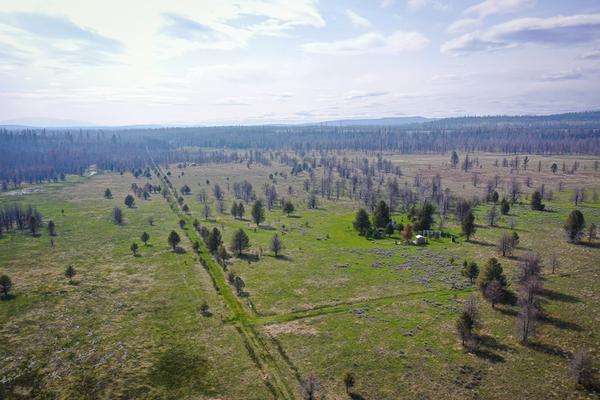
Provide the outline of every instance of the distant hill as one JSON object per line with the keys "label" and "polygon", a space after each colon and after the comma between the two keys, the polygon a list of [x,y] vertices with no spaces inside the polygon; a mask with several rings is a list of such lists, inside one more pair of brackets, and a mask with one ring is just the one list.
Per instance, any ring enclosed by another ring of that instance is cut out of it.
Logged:
{"label": "distant hill", "polygon": [[391,117],[376,119],[366,119],[344,120],[330,121],[319,123],[320,124],[326,124],[329,126],[340,126],[340,122],[342,126],[393,126],[411,124],[430,122],[437,120],[416,116],[418,117]]}
{"label": "distant hill", "polygon": [[85,127],[94,127],[97,125],[86,122],[68,119],[66,120],[51,118],[34,117],[32,118],[22,118],[5,121],[0,122],[0,126],[16,126],[25,127],[48,128],[62,128]]}
{"label": "distant hill", "polygon": [[591,111],[546,115],[503,116],[472,116],[445,118],[413,125],[415,128],[426,129],[438,129],[442,128],[449,129],[463,128],[488,127],[530,126],[556,128],[565,128],[582,127],[596,129],[600,127],[600,111]]}

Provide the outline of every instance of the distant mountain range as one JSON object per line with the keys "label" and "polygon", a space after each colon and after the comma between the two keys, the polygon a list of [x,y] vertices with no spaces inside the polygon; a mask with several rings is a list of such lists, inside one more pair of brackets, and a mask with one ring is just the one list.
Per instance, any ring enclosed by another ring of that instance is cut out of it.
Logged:
{"label": "distant mountain range", "polygon": [[[418,117],[391,117],[376,119],[366,119],[346,120],[342,120],[323,122],[318,124],[326,124],[330,126],[389,126],[411,124],[429,122],[437,120],[438,119],[432,119],[416,116]],[[305,124],[308,125],[314,125],[312,124]]]}
{"label": "distant mountain range", "polygon": [[51,118],[34,117],[32,118],[21,118],[0,122],[0,126],[6,126],[4,125],[15,126],[29,127],[46,128],[56,128],[79,127],[93,127],[97,126],[97,125],[86,122],[68,119],[66,120]]}
{"label": "distant mountain range", "polygon": [[[587,111],[582,112],[547,115],[498,116],[472,116],[445,118],[403,117],[390,117],[375,119],[353,119],[317,122],[298,124],[267,124],[263,126],[311,126],[320,125],[332,127],[337,126],[394,126],[409,125],[406,129],[430,129],[463,128],[477,126],[522,126],[542,123],[557,126],[564,124],[579,124],[588,128],[600,126],[600,111]],[[177,127],[184,128],[199,128],[203,125],[167,124],[145,124],[121,126],[101,126],[82,121],[72,120],[64,120],[52,118],[22,118],[0,122],[0,128],[12,130],[48,128],[46,129],[67,129],[108,130],[154,129]]]}

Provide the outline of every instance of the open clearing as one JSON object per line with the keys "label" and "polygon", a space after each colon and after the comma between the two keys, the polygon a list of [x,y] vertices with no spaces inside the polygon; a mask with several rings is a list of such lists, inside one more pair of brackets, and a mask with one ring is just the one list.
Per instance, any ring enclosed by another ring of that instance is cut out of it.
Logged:
{"label": "open clearing", "polygon": [[[511,210],[494,228],[488,227],[484,217],[491,204],[476,205],[477,233],[469,240],[432,239],[426,246],[396,245],[400,235],[367,240],[351,228],[355,213],[365,203],[343,196],[319,197],[316,209],[307,208],[306,171],[296,176],[275,160],[272,166],[242,163],[160,168],[161,177],[135,178],[129,173],[99,173],[89,177],[68,177],[67,182],[39,185],[45,190],[18,196],[0,196],[0,206],[16,203],[36,206],[46,221],[53,220],[57,228],[53,246],[44,225],[35,236],[19,229],[3,233],[0,239],[0,274],[8,274],[16,285],[0,304],[0,398],[157,398],[240,399],[301,398],[300,381],[311,374],[318,376],[326,399],[348,399],[341,377],[348,370],[357,377],[350,394],[353,399],[444,398],[597,398],[597,394],[577,388],[568,377],[568,362],[577,349],[587,349],[598,359],[600,323],[600,243],[566,244],[561,227],[571,209],[580,209],[588,221],[600,222],[600,204],[591,194],[600,188],[600,172],[592,167],[597,158],[588,156],[532,157],[527,171],[501,167],[505,155],[476,153],[477,165],[467,173],[449,168],[449,155],[385,156],[401,167],[400,188],[415,188],[415,176],[426,182],[439,173],[444,188],[461,197],[483,196],[486,182],[500,174],[499,196],[508,198],[508,184],[514,176],[522,183],[523,192]],[[467,295],[478,292],[460,273],[464,259],[482,264],[495,255],[494,245],[511,224],[521,239],[514,257],[498,257],[510,282],[518,256],[527,251],[540,252],[547,266],[550,254],[556,253],[561,264],[554,275],[545,267],[543,296],[547,313],[533,342],[525,347],[515,335],[516,305],[491,306],[480,298],[483,315],[479,346],[469,353],[455,335],[455,321]],[[260,199],[265,182],[276,187],[279,196],[292,201],[297,209],[287,217],[278,201],[265,220],[258,228],[250,219],[251,201],[242,220],[228,213],[235,198],[232,184],[248,180]],[[226,260],[226,272],[202,248],[199,255],[192,250],[192,241],[200,239],[191,224],[194,218],[209,229],[219,228],[227,246],[235,229],[243,228],[250,238],[251,248],[246,254]],[[171,193],[165,198],[156,192],[147,201],[137,197],[133,209],[122,203],[133,183],[165,186],[165,175],[178,191],[187,183],[192,193],[183,197],[190,213],[183,213]],[[555,194],[544,212],[530,211],[528,195],[543,184]],[[236,296],[225,278],[231,269],[245,281],[244,296]],[[287,246],[279,258],[269,251],[269,240],[277,232]],[[574,174],[550,173],[551,163],[572,165],[577,160],[581,165]],[[217,212],[213,189],[217,183],[223,189],[226,213]],[[169,248],[166,238],[173,229],[183,238],[177,253]],[[450,213],[442,230],[458,237],[461,228]],[[570,199],[575,188],[585,188],[589,199],[576,207]],[[114,206],[123,207],[125,223],[117,226],[109,217]],[[205,219],[197,193],[205,190],[212,215]],[[72,285],[63,273],[70,264],[77,272]],[[139,238],[144,230],[151,236],[146,247]],[[312,173],[320,180],[324,169],[317,164]],[[408,216],[397,212],[392,218],[407,223]],[[135,258],[129,247],[134,241],[140,245]],[[209,314],[199,311],[203,300],[209,304]],[[106,187],[112,191],[112,199],[103,198]],[[183,229],[177,224],[182,217],[187,222]]]}

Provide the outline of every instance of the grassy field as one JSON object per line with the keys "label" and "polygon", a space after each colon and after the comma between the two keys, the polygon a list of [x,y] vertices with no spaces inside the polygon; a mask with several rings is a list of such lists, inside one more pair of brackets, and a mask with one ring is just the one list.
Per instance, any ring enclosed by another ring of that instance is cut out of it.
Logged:
{"label": "grassy field", "polygon": [[[308,209],[303,184],[309,173],[282,178],[279,173],[291,170],[275,161],[272,166],[225,164],[161,168],[178,191],[186,183],[193,192],[184,198],[191,211],[185,215],[172,198],[156,194],[128,209],[123,202],[132,184],[165,184],[159,177],[135,179],[131,174],[100,173],[90,177],[69,177],[66,182],[39,186],[46,190],[22,196],[0,196],[0,205],[15,203],[35,205],[47,220],[56,222],[54,246],[43,227],[36,236],[15,229],[0,237],[0,274],[9,274],[16,286],[0,304],[0,398],[156,398],[237,399],[301,398],[300,381],[313,373],[320,379],[322,395],[331,400],[348,398],[340,377],[349,370],[357,377],[349,396],[355,399],[436,398],[597,398],[595,393],[575,386],[568,377],[568,362],[577,349],[589,349],[598,360],[600,243],[569,244],[563,239],[561,225],[574,206],[571,197],[574,188],[586,188],[589,200],[578,206],[588,221],[600,222],[600,204],[591,197],[600,187],[600,172],[593,169],[594,157],[531,157],[528,170],[501,167],[505,155],[475,154],[477,162],[469,173],[449,168],[449,155],[386,156],[403,169],[400,186],[413,188],[417,173],[426,182],[439,173],[443,188],[463,197],[483,196],[486,181],[500,174],[499,195],[507,197],[508,183],[515,176],[522,184],[523,192],[509,213],[493,229],[485,223],[486,203],[476,207],[477,231],[470,241],[431,240],[426,246],[394,245],[399,236],[368,241],[350,227],[359,203],[346,197],[320,198],[317,209]],[[463,260],[474,260],[480,265],[495,255],[494,244],[511,223],[522,239],[514,257],[499,257],[510,283],[518,256],[527,251],[539,251],[545,261],[555,252],[561,263],[555,275],[545,268],[543,296],[547,313],[532,344],[522,345],[515,334],[516,305],[500,305],[494,309],[480,298],[483,317],[479,347],[470,352],[461,346],[453,325],[467,295],[478,292],[460,274]],[[191,240],[199,240],[191,225],[194,218],[209,228],[218,227],[227,246],[235,229],[244,228],[252,244],[250,252],[227,260],[227,270],[234,270],[245,282],[245,296],[237,296],[225,280],[226,274],[204,250],[194,254]],[[296,211],[287,217],[278,206],[266,212],[266,221],[258,227],[250,220],[250,203],[241,221],[228,213],[234,198],[232,185],[247,179],[260,198],[265,182],[275,186],[279,195],[294,202]],[[528,195],[542,184],[555,193],[544,212],[530,211]],[[279,233],[287,246],[279,258],[268,250],[272,234]],[[227,212],[218,214],[212,190],[217,183],[224,190]],[[205,189],[213,214],[206,220],[196,194]],[[581,164],[575,174],[550,173],[551,163],[570,168],[576,160]],[[176,253],[167,246],[167,235],[176,229],[183,239]],[[125,223],[117,226],[109,216],[115,204],[124,208]],[[444,222],[444,231],[459,234],[459,225],[451,218]],[[72,285],[64,274],[69,264],[78,272]],[[144,230],[151,235],[146,247],[139,238]],[[140,245],[135,258],[129,247],[134,241]],[[199,307],[205,299],[210,313],[202,314]],[[103,198],[106,187],[112,189],[113,199]],[[394,219],[407,222],[406,214],[395,214]],[[188,222],[182,230],[177,223],[181,217]],[[324,172],[319,166],[314,171],[319,180]]]}

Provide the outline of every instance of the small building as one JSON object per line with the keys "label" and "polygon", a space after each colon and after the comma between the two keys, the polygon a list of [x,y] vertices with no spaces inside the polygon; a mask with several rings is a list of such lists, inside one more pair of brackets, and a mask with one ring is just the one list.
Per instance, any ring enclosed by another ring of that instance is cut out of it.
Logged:
{"label": "small building", "polygon": [[416,239],[414,243],[417,244],[426,244],[427,242],[426,238],[424,236],[420,235],[416,235],[415,237]]}

